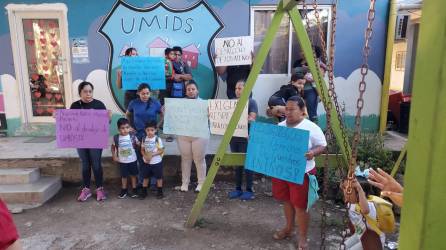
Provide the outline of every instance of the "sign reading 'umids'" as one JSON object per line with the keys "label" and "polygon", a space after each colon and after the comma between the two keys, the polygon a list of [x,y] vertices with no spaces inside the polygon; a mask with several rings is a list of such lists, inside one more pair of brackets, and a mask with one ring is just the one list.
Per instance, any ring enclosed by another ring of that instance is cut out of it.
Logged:
{"label": "sign reading 'umids'", "polygon": [[[210,129],[212,134],[223,135],[225,132],[237,104],[237,100],[219,99],[212,99],[208,100],[209,108],[209,115]],[[248,137],[248,106],[246,105],[243,111],[233,136],[240,137]]]}
{"label": "sign reading 'umids'", "polygon": [[215,39],[215,52],[216,56],[215,61],[216,66],[244,65],[250,65],[252,62],[253,42],[253,38],[250,36],[244,36],[240,37],[236,37],[220,38]]}

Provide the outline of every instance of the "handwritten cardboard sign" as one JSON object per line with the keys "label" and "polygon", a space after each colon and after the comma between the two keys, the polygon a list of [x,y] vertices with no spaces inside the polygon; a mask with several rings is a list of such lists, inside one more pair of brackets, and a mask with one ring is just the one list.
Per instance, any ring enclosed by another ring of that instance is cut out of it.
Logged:
{"label": "handwritten cardboard sign", "polygon": [[216,54],[215,63],[216,66],[245,65],[250,65],[252,62],[253,42],[253,38],[250,36],[244,36],[240,37],[235,37],[219,38],[215,39],[215,56]]}
{"label": "handwritten cardboard sign", "polygon": [[140,83],[148,83],[153,90],[165,89],[165,59],[161,57],[127,57],[123,56],[121,60],[122,76],[122,81],[123,89],[128,90],[135,90]]}
{"label": "handwritten cardboard sign", "polygon": [[81,109],[58,109],[56,115],[56,139],[58,148],[106,148],[108,144],[109,128],[109,118],[107,110]]}
{"label": "handwritten cardboard sign", "polygon": [[253,122],[250,128],[250,134],[245,165],[247,169],[280,179],[299,184],[303,183],[307,160],[304,154],[308,151],[309,131],[298,129],[257,122]]}
{"label": "handwritten cardboard sign", "polygon": [[[219,99],[208,100],[209,108],[209,114],[210,130],[212,134],[223,135],[224,134],[237,104],[237,100]],[[233,136],[242,137],[248,137],[248,106],[246,105],[243,111]]]}
{"label": "handwritten cardboard sign", "polygon": [[208,108],[207,101],[203,100],[189,99],[165,98],[164,130],[164,134],[170,134],[188,136],[205,138],[209,138],[208,112],[207,111]]}

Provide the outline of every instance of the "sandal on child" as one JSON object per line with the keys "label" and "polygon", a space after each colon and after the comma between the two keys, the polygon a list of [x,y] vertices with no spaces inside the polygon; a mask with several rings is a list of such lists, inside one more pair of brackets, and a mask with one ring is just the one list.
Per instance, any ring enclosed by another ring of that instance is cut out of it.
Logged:
{"label": "sandal on child", "polygon": [[282,230],[281,231],[277,231],[273,234],[273,238],[276,240],[282,240],[290,237],[292,231]]}

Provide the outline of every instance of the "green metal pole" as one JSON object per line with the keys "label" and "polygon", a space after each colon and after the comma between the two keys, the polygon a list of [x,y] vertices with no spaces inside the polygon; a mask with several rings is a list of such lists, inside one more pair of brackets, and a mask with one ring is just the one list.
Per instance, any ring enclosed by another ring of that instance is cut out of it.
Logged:
{"label": "green metal pole", "polygon": [[389,94],[392,64],[393,48],[395,33],[396,17],[397,11],[397,7],[396,0],[390,0],[389,13],[387,32],[387,41],[385,63],[385,69],[382,88],[381,101],[380,124],[379,131],[382,135],[385,132],[387,123],[387,114],[389,99]]}
{"label": "green metal pole", "polygon": [[278,5],[277,10],[276,10],[270,26],[266,33],[265,38],[255,58],[252,68],[245,85],[244,90],[238,102],[235,110],[232,116],[216,154],[214,158],[203,186],[197,198],[186,223],[186,227],[193,227],[197,220],[208,194],[215,177],[222,162],[227,148],[240,118],[243,110],[248,101],[249,97],[254,85],[268,54],[280,25],[282,19],[285,13],[282,6],[282,0]]}
{"label": "green metal pole", "polygon": [[[298,39],[311,72],[315,81],[320,94],[326,98],[321,98],[326,100],[326,102],[322,104],[326,107],[330,101],[333,108],[334,104],[331,99],[328,95],[328,91],[327,86],[323,78],[319,69],[316,65],[315,62],[311,43],[297,8],[294,8],[288,11],[290,17],[296,33]],[[347,151],[351,156],[351,149],[347,141],[344,145],[344,141],[348,138],[343,138],[341,130],[341,122],[338,118],[336,109],[332,108],[331,111],[331,120],[330,120],[333,132],[336,138],[338,144],[341,150],[342,156],[345,166],[348,166],[349,159],[347,159]],[[347,145],[347,148],[343,146]]]}
{"label": "green metal pole", "polygon": [[396,174],[405,155],[406,155],[407,149],[407,141],[406,143],[403,148],[402,148],[399,156],[391,172],[391,176],[394,177]]}
{"label": "green metal pole", "polygon": [[408,144],[407,164],[404,182],[404,204],[402,211],[400,234],[400,249],[446,249],[445,232],[446,218],[444,214],[446,210],[446,171],[444,158],[446,150],[446,36],[446,16],[443,12],[446,8],[446,0],[428,0],[423,2],[422,15],[416,57],[411,108]]}

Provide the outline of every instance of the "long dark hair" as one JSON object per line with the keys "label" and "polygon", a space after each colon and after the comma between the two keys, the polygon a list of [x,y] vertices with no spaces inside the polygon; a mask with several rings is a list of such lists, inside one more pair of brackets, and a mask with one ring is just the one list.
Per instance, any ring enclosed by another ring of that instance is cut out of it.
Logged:
{"label": "long dark hair", "polygon": [[291,101],[296,102],[297,105],[302,111],[306,106],[304,99],[301,97],[296,95],[289,97],[287,101]]}
{"label": "long dark hair", "polygon": [[137,89],[137,92],[139,92],[143,90],[144,89],[148,89],[151,93],[151,88],[149,84],[147,83],[143,83],[139,84],[139,85]]}
{"label": "long dark hair", "polygon": [[126,56],[130,56],[132,52],[132,51],[136,51],[137,52],[136,48],[132,47],[128,48],[127,48],[124,54]]}
{"label": "long dark hair", "polygon": [[92,83],[85,81],[84,81],[80,83],[78,87],[78,93],[80,96],[81,92],[85,86],[89,86],[93,89],[91,90],[94,90],[94,87]]}
{"label": "long dark hair", "polygon": [[[148,89],[150,93],[151,92],[151,88],[149,84],[145,83],[141,83],[141,85],[140,83],[137,89],[137,93],[140,94],[138,93],[144,89]],[[144,109],[148,110],[149,109],[151,105],[152,99],[150,96],[149,99],[147,102],[146,108]]]}

